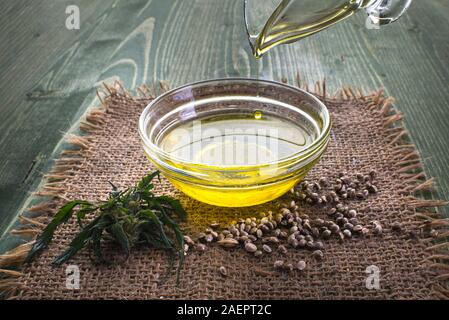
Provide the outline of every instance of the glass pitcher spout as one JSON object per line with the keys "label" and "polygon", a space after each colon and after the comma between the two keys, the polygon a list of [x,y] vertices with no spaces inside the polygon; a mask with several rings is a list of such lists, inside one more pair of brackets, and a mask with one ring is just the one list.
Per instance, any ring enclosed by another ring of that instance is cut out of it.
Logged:
{"label": "glass pitcher spout", "polygon": [[364,7],[370,18],[373,23],[380,26],[389,24],[397,20],[402,16],[412,3],[412,0],[367,0],[366,3],[367,3]]}
{"label": "glass pitcher spout", "polygon": [[363,8],[367,13],[372,24],[380,26],[396,21],[410,6],[412,0],[244,0],[244,8],[246,29],[253,53],[256,58],[260,57],[272,48],[280,44],[291,43],[327,28],[347,18]]}

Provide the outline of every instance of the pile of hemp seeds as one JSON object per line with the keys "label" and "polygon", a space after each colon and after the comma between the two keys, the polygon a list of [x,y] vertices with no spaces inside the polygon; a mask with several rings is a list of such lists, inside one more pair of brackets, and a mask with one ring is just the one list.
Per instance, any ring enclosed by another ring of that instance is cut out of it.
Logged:
{"label": "pile of hemp seeds", "polygon": [[[375,220],[366,225],[359,221],[357,211],[347,205],[348,200],[366,200],[369,196],[377,193],[378,189],[375,183],[376,171],[372,170],[367,174],[357,173],[354,177],[350,178],[346,172],[338,173],[338,178],[331,182],[327,177],[322,177],[317,181],[313,182],[304,180],[289,192],[292,200],[281,204],[278,213],[271,212],[261,213],[258,217],[254,217],[231,222],[230,226],[221,229],[219,224],[214,222],[204,232],[199,234],[196,242],[189,237],[185,235],[185,252],[191,247],[200,251],[205,251],[208,245],[215,243],[224,248],[242,248],[248,253],[258,257],[278,251],[284,257],[289,250],[309,250],[314,259],[323,260],[325,248],[324,242],[336,239],[341,242],[353,237],[365,237],[371,234],[380,236],[384,232],[381,223]],[[281,260],[276,260],[273,265],[274,269],[284,271],[305,270],[308,264],[303,260],[292,262]],[[298,203],[319,207],[326,211],[327,219],[313,218],[301,211]],[[402,232],[402,225],[395,222],[392,226],[393,231]],[[222,265],[218,271],[226,278],[228,270]]]}

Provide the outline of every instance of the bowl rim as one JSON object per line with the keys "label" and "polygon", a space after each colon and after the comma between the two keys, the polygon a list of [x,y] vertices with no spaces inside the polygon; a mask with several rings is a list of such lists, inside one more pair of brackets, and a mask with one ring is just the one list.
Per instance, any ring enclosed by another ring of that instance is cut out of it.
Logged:
{"label": "bowl rim", "polygon": [[[231,77],[227,78],[215,78],[203,80],[182,85],[169,90],[153,99],[144,109],[140,115],[139,119],[138,128],[140,137],[145,146],[149,147],[156,155],[161,155],[165,158],[190,166],[201,166],[203,171],[210,171],[224,169],[230,169],[234,168],[239,171],[254,168],[277,165],[297,159],[312,153],[326,142],[326,137],[330,136],[331,125],[332,121],[327,106],[313,94],[303,89],[292,86],[279,81],[252,78],[236,77]],[[158,102],[167,96],[177,91],[182,90],[191,86],[224,81],[257,82],[282,86],[290,89],[294,91],[298,91],[305,95],[322,108],[323,114],[323,128],[320,134],[307,148],[275,161],[260,163],[252,165],[212,165],[190,161],[175,156],[165,151],[153,143],[148,137],[146,127],[146,119],[150,109],[154,107]]]}

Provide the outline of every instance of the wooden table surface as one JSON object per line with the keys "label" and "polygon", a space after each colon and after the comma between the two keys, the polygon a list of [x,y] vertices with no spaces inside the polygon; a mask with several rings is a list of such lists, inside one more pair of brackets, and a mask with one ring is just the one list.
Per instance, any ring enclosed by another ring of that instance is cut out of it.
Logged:
{"label": "wooden table surface", "polygon": [[[365,16],[362,12],[333,28],[297,43],[276,48],[258,64],[245,52],[246,39],[243,21],[242,0],[7,0],[3,0],[0,15],[0,233],[4,237],[0,245],[0,252],[20,240],[6,235],[7,230],[19,214],[29,205],[30,193],[36,189],[61,143],[64,132],[77,125],[77,121],[87,108],[95,103],[95,91],[103,82],[119,78],[123,80],[127,88],[132,89],[141,84],[166,79],[174,86],[208,78],[233,76],[256,77],[262,74],[264,78],[280,80],[283,76],[293,80],[298,70],[304,80],[311,82],[326,78],[329,90],[345,85],[353,85],[369,91],[384,86],[388,94],[398,99],[396,105],[406,116],[406,124],[423,157],[427,173],[436,178],[439,190],[437,197],[448,199],[449,185],[449,0],[416,0],[406,16],[394,25],[378,30],[365,29]],[[81,19],[80,30],[69,30],[65,27],[66,7],[73,4],[79,6]]]}

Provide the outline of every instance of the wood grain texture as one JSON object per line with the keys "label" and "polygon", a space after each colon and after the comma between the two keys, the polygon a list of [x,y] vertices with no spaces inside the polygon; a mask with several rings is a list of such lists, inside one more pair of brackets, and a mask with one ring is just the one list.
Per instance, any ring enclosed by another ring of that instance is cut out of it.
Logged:
{"label": "wood grain texture", "polygon": [[[49,0],[29,1],[6,0],[2,5],[0,16],[0,185],[0,234],[5,233],[0,251],[20,240],[6,235],[5,231],[28,203],[30,194],[39,184],[42,172],[49,166],[64,133],[72,127],[88,107],[95,103],[95,89],[104,81],[120,78],[130,90],[142,83],[151,83],[158,80],[167,80],[174,86],[209,78],[237,76],[256,77],[278,80],[285,76],[293,81],[298,70],[304,82],[310,82],[326,78],[330,91],[342,85],[350,85],[372,90],[382,86],[397,99],[396,105],[406,116],[406,124],[424,159],[427,173],[436,178],[440,198],[448,198],[449,188],[449,96],[448,92],[449,76],[449,4],[443,0],[415,1],[407,15],[394,25],[378,30],[367,30],[364,26],[365,17],[362,13],[326,31],[297,43],[276,48],[260,61],[250,58],[243,22],[242,0],[95,0],[57,1]],[[81,30],[70,31],[65,28],[65,7],[70,4],[79,5],[81,13]]]}

